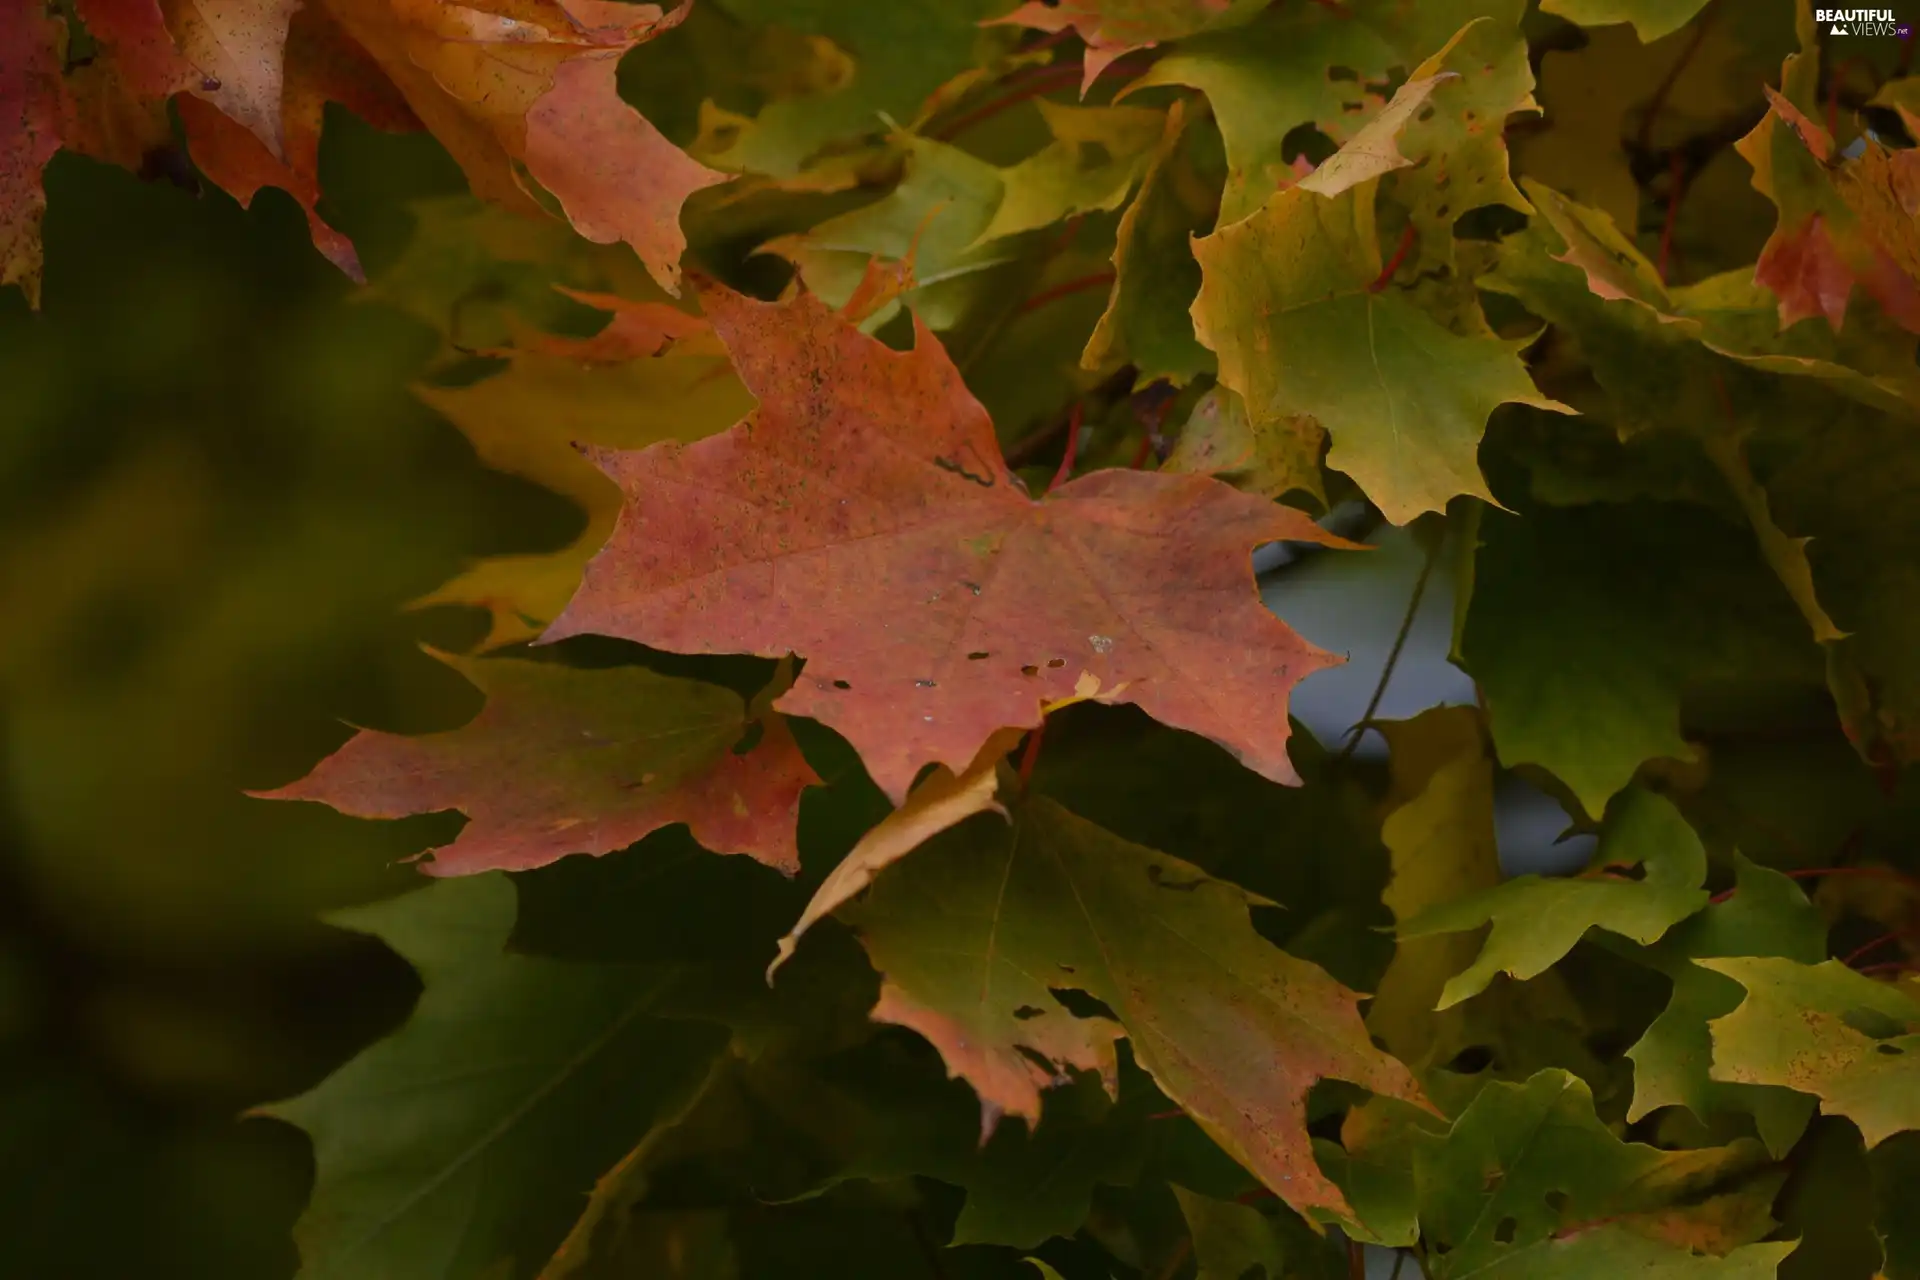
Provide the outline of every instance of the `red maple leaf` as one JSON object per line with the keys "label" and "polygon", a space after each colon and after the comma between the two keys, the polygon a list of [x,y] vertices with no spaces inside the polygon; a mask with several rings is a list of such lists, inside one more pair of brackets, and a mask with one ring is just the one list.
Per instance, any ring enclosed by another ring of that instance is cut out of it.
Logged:
{"label": "red maple leaf", "polygon": [[893,352],[808,295],[769,305],[709,286],[701,301],[760,409],[729,431],[692,444],[664,443],[638,451],[588,451],[627,496],[615,532],[544,639],[599,632],[675,652],[799,654],[808,665],[778,707],[831,725],[859,750],[873,779],[899,804],[920,769],[937,761],[959,773],[996,729],[1038,726],[1047,705],[1078,698],[1134,703],[1163,722],[1209,736],[1274,781],[1298,782],[1287,755],[1289,689],[1304,676],[1338,661],[1304,641],[1259,602],[1249,552],[1276,539],[1339,543],[1304,515],[1206,477],[1107,470],[1073,480],[1036,501],[1006,467],[988,418],[937,341],[921,326],[911,352]]}
{"label": "red maple leaf", "polygon": [[744,853],[791,876],[799,867],[795,830],[802,791],[820,782],[781,718],[763,715],[759,739],[747,750],[736,750],[753,721],[752,711],[729,689],[633,667],[577,669],[553,663],[506,659],[472,660],[439,655],[489,696],[479,715],[459,729],[413,737],[364,729],[297,783],[256,795],[262,798],[318,801],[355,817],[386,818],[457,809],[471,819],[455,841],[439,849],[421,869],[440,876],[537,868],[572,853],[603,854],[627,847],[657,829],[684,822],[699,843],[720,853]]}

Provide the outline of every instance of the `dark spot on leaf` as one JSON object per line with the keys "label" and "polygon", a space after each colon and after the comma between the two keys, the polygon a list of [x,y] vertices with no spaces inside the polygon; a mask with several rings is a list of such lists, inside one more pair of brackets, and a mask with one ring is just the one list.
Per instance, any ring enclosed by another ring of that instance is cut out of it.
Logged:
{"label": "dark spot on leaf", "polygon": [[1888,1043],[1881,1043],[1876,1046],[1877,1052],[1884,1055],[1893,1056],[1900,1056],[1904,1054],[1904,1050],[1899,1046]]}
{"label": "dark spot on leaf", "polygon": [[975,651],[967,654],[967,659],[975,661],[984,660],[990,657],[989,653],[985,651]]}
{"label": "dark spot on leaf", "polygon": [[850,683],[844,680],[836,680],[832,682],[834,688],[842,690],[846,690],[851,688]]}
{"label": "dark spot on leaf", "polygon": [[920,679],[915,681],[916,687],[923,688],[931,688],[936,687],[936,682],[931,679]]}
{"label": "dark spot on leaf", "polygon": [[1043,1015],[1045,1011],[1032,1005],[1022,1005],[1014,1011],[1013,1016],[1019,1020],[1029,1020]]}
{"label": "dark spot on leaf", "polygon": [[1544,1198],[1548,1208],[1557,1214],[1564,1213],[1570,1203],[1570,1198],[1565,1192],[1558,1190],[1548,1191]]}
{"label": "dark spot on leaf", "polygon": [[1358,82],[1360,78],[1358,72],[1352,68],[1341,65],[1336,65],[1328,68],[1328,79],[1337,82]]}
{"label": "dark spot on leaf", "polygon": [[1030,677],[1038,675],[1038,667],[1033,665],[1026,665],[1021,668],[1022,674]]}
{"label": "dark spot on leaf", "polygon": [[1052,669],[1058,669],[1064,667],[1066,660],[1059,658],[1055,658],[1048,661],[1047,666]]}
{"label": "dark spot on leaf", "polygon": [[1509,1244],[1513,1242],[1517,1234],[1518,1220],[1511,1216],[1506,1216],[1497,1224],[1494,1234],[1495,1242],[1502,1244]]}
{"label": "dark spot on leaf", "polygon": [[218,92],[222,87],[222,83],[218,78],[211,76],[204,76],[201,83],[201,88],[203,92]]}
{"label": "dark spot on leaf", "polygon": [[1434,115],[1436,111],[1435,107],[1428,103],[1418,114],[1418,121],[1423,123],[1431,119]]}

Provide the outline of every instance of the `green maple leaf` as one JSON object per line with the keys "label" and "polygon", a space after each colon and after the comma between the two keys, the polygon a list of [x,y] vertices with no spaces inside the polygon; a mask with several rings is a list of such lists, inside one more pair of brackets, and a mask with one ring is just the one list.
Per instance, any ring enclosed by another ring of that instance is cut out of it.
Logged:
{"label": "green maple leaf", "polygon": [[1694,507],[1643,503],[1532,511],[1524,520],[1488,512],[1461,647],[1464,663],[1484,689],[1492,733],[1503,764],[1537,763],[1563,780],[1588,813],[1599,813],[1647,759],[1693,757],[1681,720],[1682,695],[1699,688],[1823,684],[1824,667],[1804,623],[1743,532]]}
{"label": "green maple leaf", "polygon": [[1760,1280],[1771,1275],[1793,1244],[1750,1244],[1771,1229],[1771,1190],[1754,1202],[1699,1252],[1668,1236],[1674,1229],[1663,1211],[1744,1179],[1760,1178],[1777,1191],[1778,1175],[1751,1141],[1711,1150],[1667,1152],[1619,1140],[1598,1120],[1586,1085],[1562,1071],[1542,1071],[1524,1084],[1490,1083],[1462,1113],[1444,1139],[1424,1138],[1413,1149],[1421,1222],[1433,1280],[1474,1277],[1526,1280],[1630,1274],[1706,1280]]}
{"label": "green maple leaf", "polygon": [[1780,957],[1708,958],[1696,962],[1737,982],[1748,992],[1738,1009],[1712,1022],[1714,1079],[1733,1083],[1782,1086],[1819,1097],[1824,1110],[1853,1120],[1871,1147],[1898,1132],[1920,1127],[1920,1003],[1897,987],[1862,976],[1834,959],[1815,966]]}
{"label": "green maple leaf", "polygon": [[1698,837],[1670,801],[1642,789],[1630,789],[1616,799],[1606,812],[1593,869],[1645,867],[1642,881],[1603,875],[1557,879],[1526,875],[1424,912],[1399,928],[1408,937],[1461,932],[1489,924],[1493,927],[1473,964],[1447,981],[1438,1006],[1445,1009],[1483,991],[1499,972],[1524,981],[1544,972],[1571,951],[1589,929],[1603,928],[1648,944],[1707,904],[1707,893],[1699,887],[1706,873],[1706,855]]}
{"label": "green maple leaf", "polygon": [[1662,1106],[1685,1106],[1703,1120],[1725,1110],[1750,1114],[1770,1152],[1782,1157],[1799,1138],[1815,1110],[1811,1099],[1782,1088],[1721,1082],[1711,1078],[1712,1047],[1707,1023],[1733,1011],[1743,997],[1737,983],[1692,961],[1747,955],[1777,956],[1815,964],[1826,954],[1826,928],[1819,915],[1791,879],[1741,859],[1735,894],[1678,926],[1647,953],[1647,959],[1673,978],[1673,993],[1665,1009],[1627,1054],[1634,1062],[1634,1096],[1628,1119],[1635,1122]]}
{"label": "green maple leaf", "polygon": [[1167,114],[1164,132],[1135,197],[1120,219],[1112,261],[1116,277],[1107,306],[1088,340],[1080,363],[1089,370],[1133,362],[1143,383],[1161,377],[1180,385],[1214,369],[1214,355],[1197,340],[1189,310],[1200,288],[1201,270],[1191,247],[1192,237],[1212,229],[1217,211],[1214,192],[1223,162],[1218,131],[1176,100]]}
{"label": "green maple leaf", "polygon": [[366,1051],[309,1093],[266,1110],[312,1134],[319,1168],[313,1199],[295,1230],[306,1277],[360,1280],[526,1275],[559,1241],[595,1178],[693,1089],[729,1037],[719,1026],[662,1019],[654,1014],[675,985],[674,969],[576,965],[515,957],[503,951],[513,921],[515,892],[504,876],[450,880],[390,902],[339,914],[337,923],[381,937],[417,967],[426,988],[404,1028]]}
{"label": "green maple leaf", "polygon": [[1279,192],[1257,212],[1194,243],[1204,279],[1191,313],[1201,340],[1219,355],[1221,382],[1241,394],[1256,425],[1300,414],[1318,419],[1332,441],[1326,464],[1349,474],[1395,524],[1444,506],[1461,493],[1492,500],[1477,463],[1478,443],[1492,409],[1510,401],[1565,410],[1536,389],[1519,358],[1519,346],[1488,334],[1467,337],[1450,330],[1380,279],[1383,265],[1374,220],[1374,183],[1365,183],[1329,199],[1298,186]]}
{"label": "green maple leaf", "polygon": [[[842,909],[884,978],[875,1018],[913,1028],[933,1042],[953,1072],[975,1085],[989,1133],[1002,1113],[1038,1118],[1042,1087],[1078,1070],[1114,1076],[1114,1041],[1126,1034],[1141,1065],[1223,1147],[1296,1208],[1340,1211],[1341,1191],[1316,1167],[1305,1125],[1307,1092],[1322,1078],[1344,1079],[1388,1097],[1419,1098],[1410,1074],[1368,1042],[1351,993],[1317,968],[1276,949],[1252,931],[1247,894],[1177,859],[1122,841],[1041,798],[1018,809],[1012,823],[984,814],[945,832],[881,875],[865,900]],[[1104,1003],[1116,1017],[1077,1015],[1052,992],[1055,987],[1077,989]]]}

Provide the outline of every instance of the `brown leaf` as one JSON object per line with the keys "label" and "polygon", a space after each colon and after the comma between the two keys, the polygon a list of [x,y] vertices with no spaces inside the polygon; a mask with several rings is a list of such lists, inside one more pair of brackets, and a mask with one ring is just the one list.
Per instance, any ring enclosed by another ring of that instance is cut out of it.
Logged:
{"label": "brown leaf", "polygon": [[598,632],[677,652],[799,654],[809,665],[780,709],[820,720],[846,736],[896,805],[927,763],[963,770],[995,730],[1037,726],[1046,704],[1072,696],[1133,703],[1164,722],[1215,738],[1269,779],[1298,781],[1287,755],[1287,691],[1302,677],[1335,662],[1264,609],[1256,593],[1249,551],[1268,540],[1295,539],[1345,546],[1303,516],[1205,477],[1104,470],[1076,479],[1036,502],[1005,466],[987,416],[924,325],[911,352],[895,352],[864,335],[810,294],[769,305],[714,288],[701,291],[704,308],[761,408],[731,431],[688,445],[666,442],[636,453],[589,453],[627,494],[618,526],[546,639]]}

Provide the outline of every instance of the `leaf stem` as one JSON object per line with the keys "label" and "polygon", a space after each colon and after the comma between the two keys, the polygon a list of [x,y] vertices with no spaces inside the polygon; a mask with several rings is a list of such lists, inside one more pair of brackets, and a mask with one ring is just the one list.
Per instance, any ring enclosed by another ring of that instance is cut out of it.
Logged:
{"label": "leaf stem", "polygon": [[1041,723],[1028,734],[1018,768],[1018,777],[1023,795],[1029,785],[1038,759],[1046,725],[1044,718]]}
{"label": "leaf stem", "polygon": [[1670,68],[1654,92],[1640,126],[1637,141],[1638,150],[1643,153],[1649,150],[1653,128],[1680,76],[1698,52],[1720,7],[1718,1],[1713,0],[1697,20],[1692,37]]}
{"label": "leaf stem", "polygon": [[1050,287],[1024,300],[1016,309],[1015,314],[1026,314],[1038,309],[1057,299],[1094,288],[1109,285],[1116,279],[1116,273],[1110,269],[1068,280]]}
{"label": "leaf stem", "polygon": [[1913,930],[1900,929],[1884,933],[1857,947],[1842,958],[1842,963],[1850,967],[1866,955],[1886,944],[1911,935]]}
{"label": "leaf stem", "polygon": [[1069,414],[1065,447],[1058,467],[1047,488],[1048,494],[1070,478],[1076,460],[1079,437],[1081,433],[1083,416],[1083,403],[1076,401]]}
{"label": "leaf stem", "polygon": [[1443,539],[1434,539],[1427,549],[1420,573],[1416,580],[1403,617],[1382,671],[1361,718],[1352,728],[1338,758],[1343,761],[1351,757],[1374,718],[1407,640],[1437,560]]}
{"label": "leaf stem", "polygon": [[1366,293],[1376,294],[1382,291],[1389,285],[1406,258],[1414,242],[1416,234],[1413,224],[1409,222],[1403,230],[1395,250],[1386,262],[1377,278],[1367,286]]}

